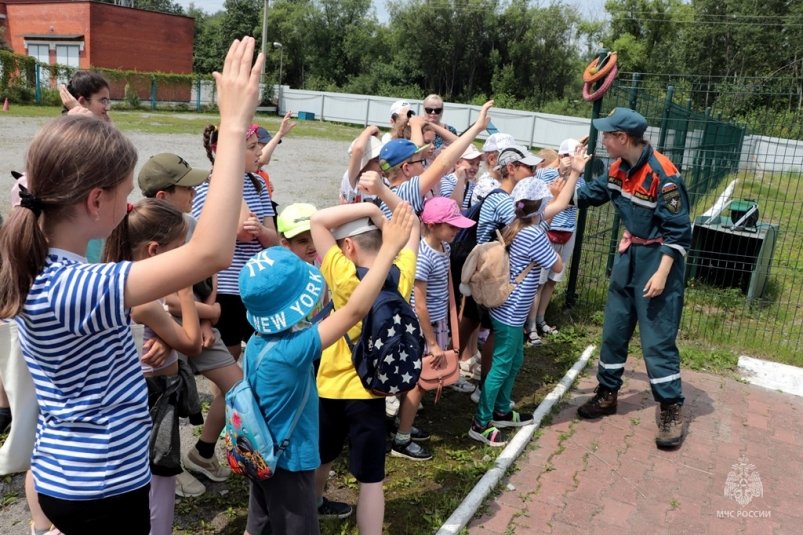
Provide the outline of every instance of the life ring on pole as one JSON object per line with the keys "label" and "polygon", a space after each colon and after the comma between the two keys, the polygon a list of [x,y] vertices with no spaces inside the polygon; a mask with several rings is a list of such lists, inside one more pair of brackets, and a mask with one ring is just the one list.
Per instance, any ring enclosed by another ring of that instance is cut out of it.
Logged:
{"label": "life ring on pole", "polygon": [[593,83],[603,79],[605,77],[612,71],[617,62],[618,56],[616,52],[608,52],[606,56],[600,61],[599,57],[595,58],[585,69],[583,75],[583,79],[585,83]]}
{"label": "life ring on pole", "polygon": [[611,87],[618,73],[618,68],[614,62],[613,67],[599,88],[592,92],[591,93],[592,83],[587,82],[583,85],[582,94],[583,99],[588,102],[593,102],[599,100]]}

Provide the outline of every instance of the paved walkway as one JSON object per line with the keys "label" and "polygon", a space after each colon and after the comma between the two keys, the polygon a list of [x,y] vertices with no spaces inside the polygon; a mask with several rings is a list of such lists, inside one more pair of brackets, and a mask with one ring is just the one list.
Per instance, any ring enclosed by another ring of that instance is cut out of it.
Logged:
{"label": "paved walkway", "polygon": [[[691,424],[684,444],[678,451],[661,451],[654,446],[655,409],[642,360],[630,358],[627,365],[624,385],[619,394],[618,414],[595,421],[576,420],[576,408],[594,392],[596,363],[590,366],[565,405],[516,463],[516,471],[502,483],[503,492],[487,503],[468,527],[471,535],[564,533],[649,534],[788,534],[803,532],[803,398],[768,390],[718,376],[683,370],[686,415]],[[759,480],[763,491],[750,493]],[[733,497],[740,491],[742,505]],[[745,477],[739,482],[739,468]]]}

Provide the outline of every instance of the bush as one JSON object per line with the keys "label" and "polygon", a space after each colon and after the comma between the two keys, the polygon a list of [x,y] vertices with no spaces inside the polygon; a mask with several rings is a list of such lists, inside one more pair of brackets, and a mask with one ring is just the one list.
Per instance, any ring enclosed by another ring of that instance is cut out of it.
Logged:
{"label": "bush", "polygon": [[130,85],[131,84],[126,83],[124,90],[124,99],[127,106],[131,108],[136,109],[140,107],[140,99],[136,92]]}

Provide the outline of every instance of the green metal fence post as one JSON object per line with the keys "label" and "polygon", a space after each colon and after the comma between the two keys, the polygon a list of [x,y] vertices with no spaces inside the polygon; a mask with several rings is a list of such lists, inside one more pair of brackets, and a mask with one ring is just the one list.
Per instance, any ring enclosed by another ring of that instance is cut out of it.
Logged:
{"label": "green metal fence post", "polygon": [[666,140],[669,120],[674,92],[674,87],[670,85],[667,88],[667,92],[662,117],[657,148],[658,152],[666,153]]}
{"label": "green metal fence post", "polygon": [[200,112],[201,106],[201,79],[199,76],[196,80],[196,97],[195,108],[196,112]]}
{"label": "green metal fence post", "polygon": [[41,66],[37,61],[35,64],[35,104],[41,104],[41,97],[42,99],[41,90]]}
{"label": "green metal fence post", "polygon": [[[573,307],[577,299],[577,292],[578,273],[581,256],[581,252],[587,217],[587,209],[579,209],[576,230],[576,240],[572,256],[565,300],[565,305],[569,308]],[[587,149],[588,154],[594,155],[596,149],[598,137],[598,132],[593,123],[593,119],[599,118],[602,107],[602,97],[594,102],[592,108],[592,121],[590,126]],[[585,166],[584,175],[589,181],[593,175],[592,170],[593,157]],[[607,49],[602,49],[598,55],[599,63],[601,63],[608,52]],[[600,82],[594,87],[598,87],[603,82]],[[634,80],[636,80],[638,75],[634,74]]]}
{"label": "green metal fence post", "polygon": [[154,77],[151,80],[150,95],[150,99],[151,109],[154,110],[156,109],[157,97],[157,83]]}

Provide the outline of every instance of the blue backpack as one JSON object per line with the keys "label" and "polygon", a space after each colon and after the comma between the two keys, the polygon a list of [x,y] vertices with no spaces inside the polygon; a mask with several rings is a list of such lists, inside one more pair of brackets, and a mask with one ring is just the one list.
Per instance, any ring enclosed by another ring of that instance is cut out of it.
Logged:
{"label": "blue backpack", "polygon": [[[225,411],[226,418],[225,431],[226,457],[232,472],[245,476],[256,482],[268,479],[274,475],[279,458],[289,445],[289,440],[299,420],[310,394],[310,382],[307,382],[302,402],[297,409],[286,435],[281,441],[277,442],[269,429],[247,376],[248,369],[246,360],[248,352],[243,355],[243,369],[247,374],[227,392],[225,398],[226,402]],[[275,345],[277,341],[269,341],[259,354],[254,372],[258,369],[264,357]]]}
{"label": "blue backpack", "polygon": [[[358,341],[354,344],[346,334],[345,339],[352,351],[352,361],[364,387],[375,395],[388,396],[411,390],[417,383],[421,372],[421,360],[424,350],[424,341],[417,318],[411,306],[398,291],[400,276],[400,269],[394,265],[391,269],[377,299],[363,320],[362,333]],[[357,267],[357,277],[362,280],[368,269]]]}

